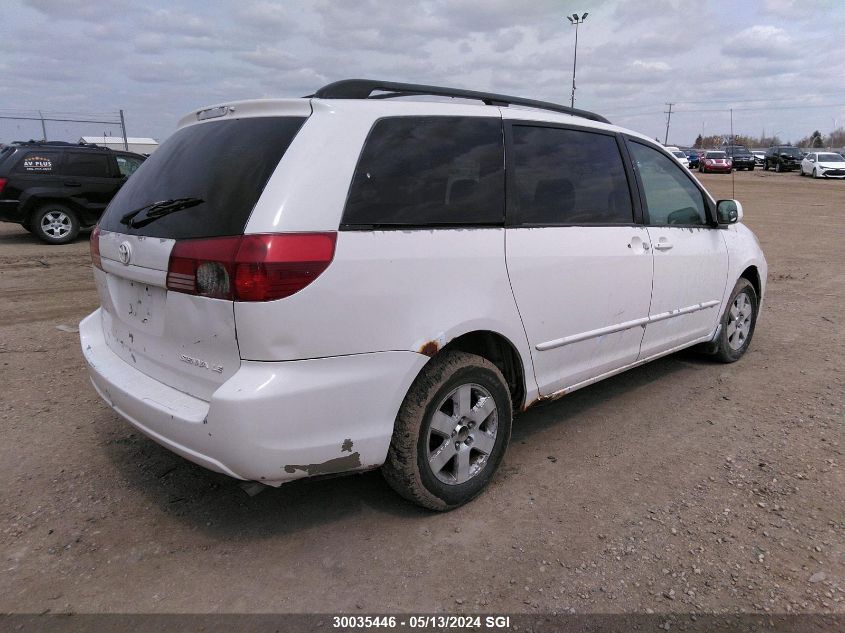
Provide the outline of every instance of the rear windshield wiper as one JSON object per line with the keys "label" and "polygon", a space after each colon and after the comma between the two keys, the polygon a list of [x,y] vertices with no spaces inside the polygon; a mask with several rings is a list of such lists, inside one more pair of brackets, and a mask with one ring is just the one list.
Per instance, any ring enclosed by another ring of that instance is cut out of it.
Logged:
{"label": "rear windshield wiper", "polygon": [[[205,202],[203,199],[194,197],[186,197],[163,200],[148,204],[127,213],[120,218],[119,222],[132,228],[140,228],[154,221],[159,218],[171,213],[196,206]],[[139,220],[135,220],[135,217],[146,210],[145,216]]]}

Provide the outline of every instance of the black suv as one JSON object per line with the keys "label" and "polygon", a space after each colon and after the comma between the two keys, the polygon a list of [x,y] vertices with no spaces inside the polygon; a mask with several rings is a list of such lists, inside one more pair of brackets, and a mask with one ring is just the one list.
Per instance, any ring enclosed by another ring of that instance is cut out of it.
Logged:
{"label": "black suv", "polygon": [[776,172],[797,170],[800,169],[801,163],[803,156],[799,149],[791,146],[774,146],[767,149],[764,160],[764,171],[774,167]]}
{"label": "black suv", "polygon": [[18,223],[44,241],[51,244],[63,244],[74,240],[80,229],[94,225],[112,198],[125,181],[145,160],[144,156],[91,145],[60,142],[42,142],[30,141],[13,143],[0,149],[0,221]]}
{"label": "black suv", "polygon": [[723,145],[722,150],[726,152],[727,156],[732,159],[732,164],[734,169],[739,170],[745,169],[753,171],[755,166],[755,159],[753,154],[745,147],[741,145]]}

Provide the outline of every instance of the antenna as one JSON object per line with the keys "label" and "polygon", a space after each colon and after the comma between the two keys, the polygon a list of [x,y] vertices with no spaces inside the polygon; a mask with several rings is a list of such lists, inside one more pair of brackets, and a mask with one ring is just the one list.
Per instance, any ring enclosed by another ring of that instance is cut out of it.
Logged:
{"label": "antenna", "polygon": [[733,164],[733,155],[735,152],[735,141],[733,129],[733,120],[732,113],[733,111],[731,107],[730,112],[730,132],[731,138],[730,142],[731,148],[731,157],[732,161],[731,170],[732,198],[735,199],[735,171]]}

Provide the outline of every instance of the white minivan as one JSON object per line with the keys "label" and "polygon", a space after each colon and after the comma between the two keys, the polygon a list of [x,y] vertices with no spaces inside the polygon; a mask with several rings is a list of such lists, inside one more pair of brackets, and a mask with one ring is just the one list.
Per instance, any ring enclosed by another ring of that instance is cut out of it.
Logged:
{"label": "white minivan", "polygon": [[514,414],[656,358],[695,345],[726,363],[740,359],[750,344],[765,287],[768,266],[736,200],[715,201],[674,157],[647,137],[612,125],[599,115],[554,104],[482,92],[364,80],[331,83],[307,98],[233,102],[192,112],[115,196],[90,239],[100,308],[80,323],[81,345],[95,389],[113,409],[144,434],[185,458],[231,477],[275,486],[299,478],[381,468],[393,489],[424,507],[445,511],[469,501],[487,485],[504,456]]}

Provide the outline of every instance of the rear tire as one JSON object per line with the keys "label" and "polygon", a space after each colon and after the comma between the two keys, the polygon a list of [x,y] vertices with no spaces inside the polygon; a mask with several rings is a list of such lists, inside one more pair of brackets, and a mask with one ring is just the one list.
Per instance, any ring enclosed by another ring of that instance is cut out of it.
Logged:
{"label": "rear tire", "polygon": [[725,363],[731,363],[740,359],[747,350],[750,344],[755,330],[759,307],[759,300],[753,285],[746,278],[740,278],[737,282],[731,295],[721,321],[721,327],[718,338],[709,353],[718,360]]}
{"label": "rear tire", "polygon": [[65,205],[57,203],[45,203],[36,210],[32,217],[30,225],[33,233],[45,243],[56,245],[69,243],[77,237],[80,229],[80,224],[75,212]]}
{"label": "rear tire", "polygon": [[403,402],[396,419],[392,440],[382,472],[389,485],[403,497],[425,508],[441,511],[451,510],[465,504],[479,494],[491,480],[503,457],[511,435],[512,403],[506,381],[496,366],[480,356],[456,351],[444,351],[433,358],[414,381]]}
{"label": "rear tire", "polygon": [[754,171],[755,167],[754,166],[750,166],[748,169],[748,171]]}

